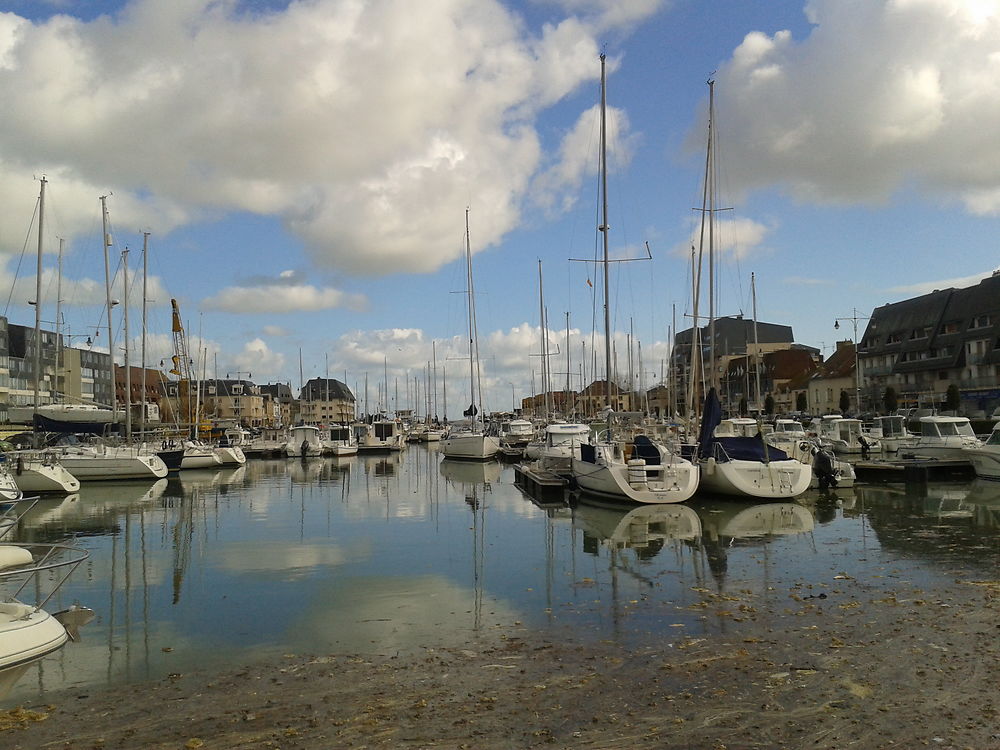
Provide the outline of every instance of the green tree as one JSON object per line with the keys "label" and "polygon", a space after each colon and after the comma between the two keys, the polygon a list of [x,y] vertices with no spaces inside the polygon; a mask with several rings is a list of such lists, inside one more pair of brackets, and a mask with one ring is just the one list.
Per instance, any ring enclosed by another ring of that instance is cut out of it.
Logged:
{"label": "green tree", "polygon": [[896,392],[892,386],[888,386],[885,391],[883,400],[885,409],[887,413],[894,413],[898,407],[898,400]]}
{"label": "green tree", "polygon": [[807,399],[807,395],[805,391],[800,391],[796,396],[796,410],[799,412],[806,412],[808,404]]}
{"label": "green tree", "polygon": [[952,384],[947,388],[944,408],[948,411],[958,411],[961,402],[959,388],[956,384]]}
{"label": "green tree", "polygon": [[840,393],[839,402],[839,409],[842,415],[848,411],[850,404],[850,398],[846,390],[842,390]]}
{"label": "green tree", "polygon": [[774,414],[774,408],[775,404],[774,399],[771,394],[768,394],[765,399],[764,404],[764,410],[765,414],[770,415]]}

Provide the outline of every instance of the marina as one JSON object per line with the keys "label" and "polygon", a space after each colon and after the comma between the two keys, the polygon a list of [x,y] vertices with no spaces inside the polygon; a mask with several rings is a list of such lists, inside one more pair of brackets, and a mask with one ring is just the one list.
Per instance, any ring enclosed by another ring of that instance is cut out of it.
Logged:
{"label": "marina", "polygon": [[[89,482],[67,497],[42,499],[20,521],[14,538],[25,543],[59,543],[71,539],[89,555],[86,565],[60,588],[49,607],[60,610],[81,602],[97,614],[75,642],[30,667],[8,694],[6,705],[43,702],[52,691],[104,689],[165,679],[170,673],[208,672],[294,653],[409,653],[470,643],[515,624],[523,639],[610,642],[634,649],[675,638],[713,638],[742,629],[753,619],[704,607],[718,596],[779,602],[803,588],[831,594],[847,580],[864,581],[866,599],[898,593],[899,578],[927,590],[949,590],[958,579],[993,580],[1000,563],[1000,483],[973,481],[918,484],[862,484],[831,492],[808,491],[795,502],[755,503],[700,496],[684,504],[642,506],[608,503],[561,490],[538,502],[517,487],[514,467],[495,461],[473,462],[442,459],[434,444],[417,444],[402,452],[330,458],[252,459],[242,466],[184,471],[153,482]],[[772,627],[790,627],[777,615]]]}

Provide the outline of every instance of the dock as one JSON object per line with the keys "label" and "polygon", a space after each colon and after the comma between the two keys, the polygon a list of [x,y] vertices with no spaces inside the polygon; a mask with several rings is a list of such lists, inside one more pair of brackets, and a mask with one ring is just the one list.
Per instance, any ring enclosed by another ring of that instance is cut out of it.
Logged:
{"label": "dock", "polygon": [[530,464],[522,462],[514,466],[515,483],[523,492],[536,499],[557,498],[561,500],[565,489],[569,487],[570,481],[566,478],[549,471],[538,468]]}
{"label": "dock", "polygon": [[931,481],[963,479],[975,476],[972,466],[968,461],[959,459],[905,458],[858,461],[852,464],[858,479],[863,481],[884,482],[902,482],[908,484],[922,484]]}

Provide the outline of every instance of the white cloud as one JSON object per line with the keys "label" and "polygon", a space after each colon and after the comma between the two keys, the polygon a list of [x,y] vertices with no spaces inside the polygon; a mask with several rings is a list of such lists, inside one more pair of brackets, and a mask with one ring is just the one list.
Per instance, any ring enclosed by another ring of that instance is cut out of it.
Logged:
{"label": "white cloud", "polygon": [[865,2],[810,0],[805,10],[814,26],[807,38],[795,40],[788,31],[748,34],[718,74],[716,88],[720,127],[726,148],[726,171],[736,188],[782,183],[795,198],[820,202],[883,203],[902,185],[912,183],[931,193],[963,201],[969,211],[981,214],[1000,214],[1000,143],[993,135],[1000,127],[1000,14],[997,2],[970,2],[966,0],[869,0]]}
{"label": "white cloud", "polygon": [[[765,251],[764,240],[774,227],[749,218],[733,217],[716,224],[714,231],[714,244],[717,257],[726,256],[738,259],[743,259],[753,253],[759,253]],[[697,248],[704,247],[707,259],[708,243],[708,229],[704,230],[704,244],[702,240],[703,232],[700,220],[692,218],[689,239],[684,243],[673,248],[673,255],[690,260],[692,247]]]}
{"label": "white cloud", "polygon": [[[532,33],[520,17],[495,0],[436,0],[414,14],[410,0],[297,2],[281,9],[244,14],[236,2],[134,0],[116,15],[84,22],[63,14],[34,24],[12,14],[0,14],[0,87],[6,116],[0,136],[0,170],[10,178],[0,188],[0,201],[32,194],[29,176],[47,170],[54,186],[69,194],[63,216],[70,237],[92,223],[95,196],[114,191],[116,220],[123,226],[151,226],[159,233],[220,212],[243,211],[278,216],[305,241],[317,265],[370,274],[433,270],[461,254],[462,207],[473,206],[475,251],[495,243],[518,224],[521,204],[542,156],[535,121],[540,112],[598,75],[596,34],[631,26],[658,10],[656,0],[622,4],[590,1],[569,6],[575,14]],[[4,215],[0,217],[0,236],[20,234],[20,226],[8,233]]]}
{"label": "white cloud", "polygon": [[253,373],[253,380],[258,383],[266,382],[270,379],[282,375],[285,364],[285,358],[283,354],[271,351],[265,342],[260,337],[244,343],[242,351],[230,356],[232,366],[229,372],[238,371]]}
{"label": "white cloud", "polygon": [[262,333],[265,335],[275,337],[287,337],[292,333],[287,329],[280,326],[272,325],[267,325],[262,328]]}
{"label": "white cloud", "polygon": [[274,284],[270,285],[225,288],[212,297],[203,300],[202,307],[207,310],[217,310],[234,313],[288,313],[305,311],[312,312],[336,308],[344,308],[356,311],[364,310],[367,306],[367,301],[364,295],[347,293],[333,288],[319,288],[309,285],[294,285]]}
{"label": "white cloud", "polygon": [[933,291],[951,288],[962,288],[976,285],[986,278],[990,276],[997,271],[986,271],[981,273],[968,276],[940,280],[892,287],[885,291],[909,296],[922,295]]}

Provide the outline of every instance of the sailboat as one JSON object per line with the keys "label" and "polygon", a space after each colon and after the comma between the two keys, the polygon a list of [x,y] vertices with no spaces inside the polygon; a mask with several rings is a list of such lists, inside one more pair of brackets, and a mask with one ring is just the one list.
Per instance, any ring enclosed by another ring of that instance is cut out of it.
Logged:
{"label": "sailboat", "polygon": [[641,435],[634,438],[631,447],[616,439],[612,429],[611,394],[611,340],[608,229],[605,55],[601,54],[601,115],[600,130],[601,148],[602,222],[598,228],[603,238],[604,312],[606,381],[605,394],[605,408],[609,427],[594,442],[581,444],[579,457],[574,455],[571,461],[572,474],[579,488],[585,492],[607,498],[642,503],[674,503],[686,501],[695,493],[699,484],[698,468],[671,448]]}
{"label": "sailboat", "polygon": [[[715,360],[714,248],[715,192],[714,103],[714,81],[709,80],[709,106],[708,139],[703,197],[705,201],[702,211],[703,235],[708,237],[710,307],[709,316],[709,333],[712,382],[705,399],[698,441],[698,458],[701,468],[701,488],[702,492],[757,499],[792,498],[808,490],[812,477],[812,466],[790,457],[784,452],[767,444],[760,433],[750,436],[721,436],[716,430],[722,419],[722,410],[716,387],[718,372]],[[701,356],[692,345],[692,360]],[[692,332],[692,342],[697,331],[697,321]]]}
{"label": "sailboat", "polygon": [[466,208],[466,249],[469,349],[470,373],[470,408],[464,412],[469,421],[466,426],[453,428],[440,442],[440,450],[445,457],[463,459],[484,460],[492,458],[500,452],[499,438],[487,432],[482,421],[482,407],[477,398],[479,373],[478,346],[476,324],[469,224],[469,210]]}

